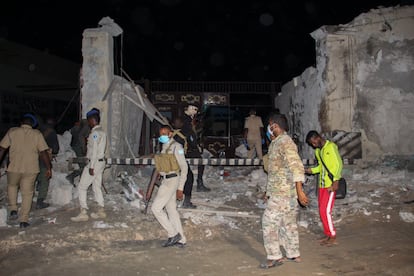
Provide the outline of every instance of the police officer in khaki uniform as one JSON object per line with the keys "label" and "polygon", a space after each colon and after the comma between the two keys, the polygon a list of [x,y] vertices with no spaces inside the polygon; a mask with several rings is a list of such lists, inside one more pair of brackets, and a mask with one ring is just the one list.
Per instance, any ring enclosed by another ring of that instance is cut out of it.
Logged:
{"label": "police officer in khaki uniform", "polygon": [[249,113],[251,115],[245,119],[244,130],[244,137],[247,141],[248,147],[249,145],[249,150],[247,156],[249,158],[254,158],[256,153],[258,159],[263,159],[262,142],[263,137],[264,139],[263,132],[263,123],[261,117],[256,115],[255,109],[251,109]]}
{"label": "police officer in khaki uniform", "polygon": [[[296,220],[298,208],[297,199],[302,204],[306,206],[308,203],[308,199],[302,188],[302,184],[304,180],[304,169],[303,164],[299,156],[296,145],[286,132],[288,128],[286,116],[279,114],[272,114],[269,118],[269,128],[274,138],[271,143],[269,148],[268,173],[268,181],[266,189],[265,200],[267,200],[267,206],[262,218],[262,222],[264,246],[267,254],[267,261],[261,264],[260,268],[267,269],[281,265],[286,261],[300,262],[298,225]],[[287,257],[283,257],[280,246],[282,245]]]}
{"label": "police officer in khaki uniform", "polygon": [[100,125],[100,110],[94,108],[87,113],[87,119],[91,128],[91,132],[88,138],[87,145],[87,157],[89,162],[85,167],[82,173],[78,188],[79,192],[79,199],[81,210],[79,215],[70,219],[75,222],[86,221],[89,219],[87,201],[87,193],[88,187],[92,184],[95,200],[99,206],[97,212],[91,213],[91,217],[95,219],[102,218],[106,218],[106,214],[104,208],[104,201],[102,191],[102,179],[105,166],[105,156],[107,140],[107,136]]}
{"label": "police officer in khaki uniform", "polygon": [[176,245],[183,247],[186,242],[186,238],[184,234],[179,214],[177,210],[177,204],[176,200],[183,200],[183,190],[187,175],[188,166],[185,159],[184,150],[182,146],[172,138],[173,132],[169,126],[162,126],[159,133],[160,133],[159,142],[163,144],[161,153],[168,154],[173,154],[178,164],[178,171],[159,171],[161,179],[161,184],[152,205],[151,209],[154,215],[163,228],[167,231],[168,239],[161,245],[165,247]]}
{"label": "police officer in khaki uniform", "polygon": [[21,126],[12,128],[9,130],[0,142],[0,162],[3,158],[8,148],[9,150],[9,159],[10,163],[7,170],[8,192],[8,197],[10,214],[9,219],[10,221],[18,219],[17,209],[18,211],[17,201],[18,191],[20,187],[22,199],[20,214],[20,228],[25,228],[29,226],[29,217],[34,191],[34,183],[39,171],[39,154],[46,167],[46,177],[50,178],[52,174],[51,169],[51,164],[49,156],[47,152],[49,148],[42,134],[39,130],[33,129],[37,124],[37,119],[33,114],[29,113],[23,115]]}

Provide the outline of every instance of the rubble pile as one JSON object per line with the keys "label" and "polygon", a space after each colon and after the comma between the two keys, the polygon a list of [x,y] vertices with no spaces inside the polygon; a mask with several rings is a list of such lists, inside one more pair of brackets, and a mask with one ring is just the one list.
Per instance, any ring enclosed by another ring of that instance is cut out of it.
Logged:
{"label": "rubble pile", "polygon": [[[204,176],[204,183],[212,189],[209,193],[197,192],[194,186],[192,201],[198,208],[194,210],[179,208],[188,228],[203,226],[204,236],[212,235],[213,227],[220,225],[238,230],[240,221],[249,220],[260,231],[257,225],[261,220],[261,215],[266,205],[263,198],[267,180],[267,176],[262,167],[248,166],[206,166]],[[414,182],[413,173],[409,170],[400,166],[395,166],[395,162],[387,163],[383,162],[374,166],[345,165],[343,172],[348,184],[348,193],[345,199],[337,200],[333,212],[334,221],[339,228],[342,223],[350,222],[357,215],[362,215],[374,220],[388,222],[397,215],[401,221],[409,223],[414,222],[413,200],[414,196]],[[130,167],[127,172],[123,171],[113,176],[104,184],[109,192],[104,194],[107,208],[115,212],[128,209],[132,211],[132,216],[145,216],[141,212],[145,206],[143,199],[152,172],[153,166]],[[77,206],[77,189],[71,185],[65,177],[69,173],[68,159],[75,156],[70,147],[70,133],[66,131],[63,135],[59,135],[60,151],[53,162],[53,176],[50,182],[49,192],[47,200],[51,205],[48,210],[53,211],[61,207],[69,205],[73,207]],[[321,228],[318,211],[317,196],[317,176],[306,176],[304,187],[305,191],[310,199],[310,203],[308,207],[300,209],[298,221],[301,227],[313,232],[319,232]],[[95,228],[126,228],[128,224],[103,222],[96,222]],[[6,197],[2,197],[0,213],[0,226],[6,226]],[[0,182],[0,194],[5,195],[7,190],[6,177],[1,177]],[[196,179],[197,168],[192,167]],[[89,195],[91,201],[93,196],[91,191]]]}

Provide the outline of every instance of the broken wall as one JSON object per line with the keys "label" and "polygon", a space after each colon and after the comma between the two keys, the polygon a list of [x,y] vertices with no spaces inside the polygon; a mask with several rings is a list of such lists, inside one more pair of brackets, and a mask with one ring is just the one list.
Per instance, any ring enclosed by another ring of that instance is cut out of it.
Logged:
{"label": "broken wall", "polygon": [[369,16],[360,15],[347,29],[354,31],[355,45],[353,49],[356,61],[355,72],[356,107],[353,119],[354,127],[362,130],[364,137],[364,153],[367,158],[374,158],[379,155],[414,155],[414,145],[409,137],[414,133],[414,113],[412,112],[414,104],[414,6],[374,10]]}
{"label": "broken wall", "polygon": [[[282,95],[276,98],[276,105],[283,113],[287,114],[291,122],[292,132],[300,137],[301,145],[305,145],[303,136],[312,128],[325,133],[340,130],[347,132],[361,132],[363,157],[367,161],[386,155],[413,155],[414,147],[410,140],[405,138],[414,131],[413,114],[410,110],[414,107],[414,91],[413,87],[414,71],[414,6],[404,7],[384,8],[373,10],[366,14],[362,14],[349,24],[337,26],[324,26],[310,34],[316,40],[316,70],[310,67],[301,75],[282,87]],[[306,145],[302,151],[303,158],[312,158],[311,151]]]}
{"label": "broken wall", "polygon": [[301,153],[302,157],[307,159],[314,158],[313,150],[306,145],[305,140],[305,136],[308,131],[314,129],[321,129],[320,123],[318,119],[319,107],[323,98],[322,89],[320,85],[322,84],[322,77],[314,67],[308,67],[301,76],[295,78],[291,81],[283,85],[281,94],[280,92],[276,97],[275,102],[281,113],[286,115],[289,121],[290,130],[289,131],[290,135],[299,141],[298,148]]}
{"label": "broken wall", "polygon": [[119,158],[126,158],[137,157],[139,152],[140,140],[144,113],[142,109],[138,108],[134,102],[139,102],[139,100],[136,92],[132,87],[130,82],[118,76],[115,76],[108,92],[108,108],[109,112],[108,119],[108,137],[110,141],[110,152],[112,157]]}

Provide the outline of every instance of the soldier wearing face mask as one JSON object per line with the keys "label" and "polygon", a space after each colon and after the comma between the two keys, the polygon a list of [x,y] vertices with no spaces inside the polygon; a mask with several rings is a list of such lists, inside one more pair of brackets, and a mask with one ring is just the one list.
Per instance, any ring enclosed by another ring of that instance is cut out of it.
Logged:
{"label": "soldier wearing face mask", "polygon": [[168,238],[162,245],[163,247],[167,247],[176,245],[183,248],[186,243],[186,240],[181,223],[179,214],[177,210],[177,205],[176,200],[183,200],[183,191],[187,176],[187,172],[188,166],[186,162],[182,145],[175,141],[172,136],[173,132],[169,126],[161,126],[159,133],[159,141],[162,145],[161,154],[155,157],[156,169],[158,172],[161,179],[161,184],[153,203],[151,209],[155,217],[168,234]]}
{"label": "soldier wearing face mask", "polygon": [[[185,109],[183,119],[184,123],[181,131],[186,137],[188,145],[188,148],[186,156],[188,158],[202,158],[198,143],[197,134],[195,129],[196,127],[195,118],[198,111],[198,107],[190,104]],[[204,165],[198,165],[197,188],[197,192],[206,192],[210,191],[210,188],[206,187],[203,182]]]}

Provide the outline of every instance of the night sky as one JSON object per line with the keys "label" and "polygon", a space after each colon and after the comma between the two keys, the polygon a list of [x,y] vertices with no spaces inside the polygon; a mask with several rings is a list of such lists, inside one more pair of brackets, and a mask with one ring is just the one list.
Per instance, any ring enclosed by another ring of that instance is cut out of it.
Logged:
{"label": "night sky", "polygon": [[[81,45],[83,29],[96,27],[102,17],[109,16],[124,29],[124,34],[115,41],[116,53],[119,58],[122,49],[123,59],[123,68],[136,80],[143,78],[154,80],[273,81],[285,82],[302,73],[304,69],[315,64],[315,44],[309,33],[324,25],[346,24],[359,14],[381,5],[386,7],[400,5],[413,4],[414,0],[396,1],[347,1],[237,0],[145,0],[56,1],[44,0],[40,1],[3,1],[0,11],[0,36],[9,40],[23,44],[81,63]],[[117,68],[122,64],[117,57]]]}

